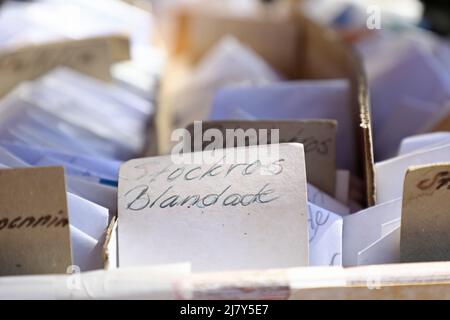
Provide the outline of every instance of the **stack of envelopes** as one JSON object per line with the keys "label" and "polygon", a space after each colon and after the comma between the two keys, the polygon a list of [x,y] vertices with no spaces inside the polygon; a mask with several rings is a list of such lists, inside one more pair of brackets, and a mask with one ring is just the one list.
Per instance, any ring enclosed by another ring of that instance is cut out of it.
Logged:
{"label": "stack of envelopes", "polygon": [[[107,269],[82,274],[94,289],[94,298],[177,298],[226,296],[226,287],[245,288],[247,275],[256,289],[253,298],[287,298],[278,288],[362,287],[371,281],[374,272],[381,275],[378,282],[394,286],[411,282],[434,283],[433,272],[440,274],[440,281],[450,281],[450,272],[444,273],[434,263],[428,274],[425,266],[408,264],[406,277],[395,276],[398,266],[378,267],[374,265],[419,262],[442,262],[450,260],[450,133],[450,43],[416,26],[414,19],[386,14],[382,29],[368,22],[364,8],[351,4],[333,8],[326,17],[314,13],[324,4],[287,2],[267,6],[255,1],[246,6],[201,2],[169,6],[158,12],[168,61],[164,69],[165,51],[150,43],[151,19],[149,13],[122,3],[108,0],[108,12],[86,0],[70,1],[69,7],[52,0],[37,3],[8,5],[0,19],[0,37],[7,62],[16,48],[83,39],[128,29],[131,43],[131,60],[118,63],[113,51],[89,50],[90,62],[83,50],[70,61],[60,58],[46,70],[35,71],[7,90],[0,103],[0,238],[8,249],[0,258],[0,275],[58,274]],[[34,276],[25,285],[45,285],[64,282],[69,276]],[[89,293],[61,287],[51,297],[85,297]],[[19,298],[22,293],[14,288],[23,278],[1,277],[10,292]],[[90,66],[107,52],[112,56],[96,75]],[[35,16],[50,7],[62,11],[45,22]],[[23,32],[14,27],[18,16],[24,24]],[[59,31],[63,17],[72,17]],[[200,292],[187,290],[198,283]],[[263,280],[251,273],[260,269]],[[345,270],[339,267],[373,266]],[[220,272],[226,273],[214,276],[203,273]],[[81,15],[72,15],[75,7]]]}

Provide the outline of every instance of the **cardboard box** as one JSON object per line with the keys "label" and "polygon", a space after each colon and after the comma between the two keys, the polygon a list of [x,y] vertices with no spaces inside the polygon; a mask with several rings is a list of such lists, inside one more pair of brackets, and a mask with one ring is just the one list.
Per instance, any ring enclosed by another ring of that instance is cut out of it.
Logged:
{"label": "cardboard box", "polygon": [[225,35],[231,34],[254,50],[278,71],[282,73],[290,79],[326,79],[345,78],[351,82],[351,110],[354,135],[354,145],[358,146],[355,152],[357,166],[352,174],[364,181],[363,195],[361,199],[356,199],[364,207],[375,205],[374,160],[369,93],[366,78],[361,61],[355,52],[341,40],[336,33],[317,24],[294,10],[281,10],[269,15],[261,8],[237,15],[228,11],[223,4],[219,7],[203,4],[200,8],[196,6],[184,6],[168,13],[163,27],[170,53],[168,66],[162,81],[157,118],[160,153],[167,153],[169,149],[169,139],[173,126],[173,105],[172,96],[182,78],[188,76],[191,68],[207,51]]}
{"label": "cardboard box", "polygon": [[[246,17],[231,18],[222,12],[211,15],[210,11],[194,10],[186,8],[178,12],[178,19],[172,21],[170,42],[172,52],[171,61],[163,82],[159,119],[163,125],[159,132],[162,137],[166,137],[171,127],[170,118],[170,97],[171,89],[178,74],[183,74],[224,34],[230,31],[242,41],[250,43],[255,50],[280,70],[286,67],[290,70],[289,76],[293,79],[324,79],[344,77],[352,82],[352,100],[354,131],[354,139],[358,142],[359,168],[353,173],[364,180],[364,187],[363,205],[370,206],[375,203],[374,162],[369,93],[366,77],[360,60],[356,53],[344,43],[334,32],[316,24],[299,13],[288,23],[269,23],[265,20],[255,19],[249,22]],[[307,267],[291,269],[192,274],[167,285],[172,297],[180,299],[450,299],[450,262],[433,262],[366,266],[346,268],[336,267]],[[268,42],[281,36],[286,42],[286,35],[293,40],[279,56],[253,38],[263,36]],[[106,255],[107,268],[113,268],[117,266],[116,252],[117,238],[114,231],[117,225],[113,223],[110,230],[112,234],[110,242],[106,244],[108,255]],[[273,26],[273,33],[258,32],[258,25],[264,30]],[[285,65],[287,57],[292,57],[291,64]],[[167,145],[167,140],[162,139],[161,143]]]}
{"label": "cardboard box", "polygon": [[[198,273],[165,280],[165,286],[152,287],[152,283],[140,278],[142,297],[151,296],[156,290],[160,296],[181,299],[450,299],[450,262],[432,262],[354,267],[350,268],[326,267],[307,267],[278,270],[263,270],[216,273]],[[355,139],[358,143],[358,169],[353,173],[365,181],[365,186],[363,203],[369,206],[374,204],[375,196],[372,139],[369,94],[365,76],[359,59],[353,51],[342,43],[337,35],[297,14],[291,23],[275,23],[284,35],[284,28],[292,30],[290,34],[296,44],[288,47],[280,60],[269,51],[265,53],[265,47],[258,51],[258,41],[255,42],[255,49],[280,68],[284,68],[285,57],[291,57],[293,66],[291,77],[297,79],[324,79],[336,77],[345,77],[351,80],[353,87],[352,93]],[[201,16],[199,24],[212,23],[215,29],[210,39],[187,40],[195,29],[185,27],[175,34],[175,44],[172,59],[179,64],[169,64],[171,68],[166,75],[163,88],[159,119],[164,122],[160,131],[162,138],[166,138],[171,126],[169,120],[170,112],[166,110],[169,88],[174,73],[183,72],[183,67],[195,62],[207,48],[213,44],[216,36],[226,31],[230,23],[226,17],[222,24],[222,17]],[[118,266],[117,243],[117,223],[113,220],[107,233],[104,253],[105,263],[104,280],[112,280],[107,284],[94,277],[85,276],[92,281],[88,284],[103,288],[101,296],[90,295],[89,298],[108,298],[133,296],[133,284],[130,274],[124,274],[120,280],[121,289],[126,287],[127,292],[121,291],[121,295],[114,296],[114,277],[108,278],[107,273],[113,273]],[[66,283],[68,275],[51,278],[40,276],[32,281],[50,285],[47,289],[58,287],[55,283]],[[197,15],[187,11],[182,11],[182,18],[177,22],[186,26],[196,21]],[[56,298],[77,298],[66,287]],[[148,290],[142,292],[142,285],[148,283]],[[262,21],[256,19],[253,23],[262,25]],[[278,32],[274,31],[273,37],[277,39]],[[240,26],[234,31],[240,35]],[[249,33],[246,37],[252,38],[254,34]],[[167,140],[162,139],[163,143],[167,145]],[[239,19],[233,23],[241,23]]]}

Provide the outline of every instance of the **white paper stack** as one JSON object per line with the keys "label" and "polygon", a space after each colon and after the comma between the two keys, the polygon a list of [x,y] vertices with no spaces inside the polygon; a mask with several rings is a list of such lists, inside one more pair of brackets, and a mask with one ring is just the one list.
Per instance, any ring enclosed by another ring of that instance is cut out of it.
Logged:
{"label": "white paper stack", "polygon": [[66,68],[58,68],[31,82],[23,83],[0,101],[0,164],[4,167],[50,166],[59,165],[65,168],[68,196],[69,215],[73,262],[81,271],[85,271],[103,268],[103,247],[105,240],[105,233],[112,216],[117,213],[117,185],[119,168],[123,160],[139,155],[145,147],[147,124],[153,113],[153,106],[149,101],[134,93],[112,84],[102,82]]}

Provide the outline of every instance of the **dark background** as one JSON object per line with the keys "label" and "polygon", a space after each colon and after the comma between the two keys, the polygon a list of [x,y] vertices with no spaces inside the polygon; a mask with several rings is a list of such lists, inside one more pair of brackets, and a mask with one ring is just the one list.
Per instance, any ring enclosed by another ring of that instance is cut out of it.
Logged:
{"label": "dark background", "polygon": [[[425,10],[423,20],[421,23],[421,26],[434,32],[441,35],[445,36],[450,37],[450,0],[420,0],[425,6]],[[7,1],[32,1],[30,0],[0,0],[0,8],[1,4]],[[269,2],[272,0],[260,0],[265,2]]]}
{"label": "dark background", "polygon": [[424,26],[437,33],[446,36],[450,36],[450,0],[421,0],[425,5],[424,21],[423,22]]}

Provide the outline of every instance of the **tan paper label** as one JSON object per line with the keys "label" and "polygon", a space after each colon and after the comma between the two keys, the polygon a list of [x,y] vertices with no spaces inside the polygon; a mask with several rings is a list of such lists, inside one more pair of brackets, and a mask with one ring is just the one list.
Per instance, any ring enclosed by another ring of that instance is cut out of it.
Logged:
{"label": "tan paper label", "polygon": [[[226,133],[226,129],[242,129],[247,133],[249,129],[255,129],[257,134],[257,140],[246,138],[245,143],[247,145],[263,144],[266,142],[271,143],[273,139],[270,131],[278,128],[279,132],[278,142],[283,143],[291,143],[295,142],[302,143],[304,147],[308,182],[331,195],[335,195],[336,163],[336,138],[337,122],[333,120],[278,120],[274,121],[266,120],[257,120],[253,121],[243,120],[228,120],[226,121],[206,121],[202,122],[202,128],[203,132],[212,128],[220,130],[224,136],[223,146],[225,146],[230,137]],[[194,129],[194,123],[187,128],[192,138],[192,151],[199,151],[194,149],[195,142]],[[237,139],[233,139],[232,133],[231,138],[235,145],[240,146]],[[203,148],[211,142],[203,140]],[[259,130],[267,130],[267,135]],[[267,140],[260,141],[267,137]]]}
{"label": "tan paper label", "polygon": [[84,40],[68,40],[39,45],[28,46],[19,48],[13,51],[4,52],[0,52],[0,96],[5,94],[21,82],[34,79],[54,68],[60,65],[68,66],[86,74],[108,82],[111,78],[110,71],[111,64],[117,59],[119,55],[124,56],[124,43],[114,38],[100,37]]}
{"label": "tan paper label", "polygon": [[402,262],[413,262],[446,261],[450,260],[450,163],[445,164],[436,164],[409,168],[405,176],[403,200],[401,224],[401,232],[400,253]]}
{"label": "tan paper label", "polygon": [[64,172],[63,167],[34,167],[36,168],[0,169],[0,275],[20,275],[65,273],[67,269],[72,263],[69,225]]}

